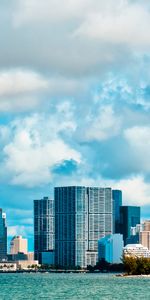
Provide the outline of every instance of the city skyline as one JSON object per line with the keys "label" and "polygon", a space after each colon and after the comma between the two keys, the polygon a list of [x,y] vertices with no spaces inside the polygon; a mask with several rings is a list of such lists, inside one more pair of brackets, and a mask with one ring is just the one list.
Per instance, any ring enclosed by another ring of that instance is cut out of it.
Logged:
{"label": "city skyline", "polygon": [[16,234],[29,237],[30,248],[33,235],[33,199],[40,199],[44,196],[53,197],[53,187],[58,186],[73,185],[110,187],[123,190],[124,205],[137,205],[142,207],[142,217],[146,219],[150,218],[150,166],[149,162],[150,142],[150,122],[149,118],[150,110],[150,47],[148,30],[150,23],[150,5],[148,1],[142,0],[133,1],[129,0],[118,0],[117,6],[115,0],[79,0],[49,0],[43,1],[15,0],[11,1],[1,0],[0,5],[1,42],[0,47],[0,165],[0,205],[7,214],[9,239]]}

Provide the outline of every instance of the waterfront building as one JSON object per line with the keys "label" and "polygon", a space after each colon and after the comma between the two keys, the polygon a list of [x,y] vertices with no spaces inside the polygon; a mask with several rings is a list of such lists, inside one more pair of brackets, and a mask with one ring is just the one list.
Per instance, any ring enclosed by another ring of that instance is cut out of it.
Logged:
{"label": "waterfront building", "polygon": [[124,243],[126,246],[126,239],[130,237],[130,233],[131,227],[135,227],[138,224],[140,224],[140,207],[136,206],[121,206],[120,209],[120,230],[123,235]]}
{"label": "waterfront building", "polygon": [[34,246],[35,260],[39,260],[40,263],[42,263],[42,252],[45,252],[54,250],[54,233],[55,235],[54,226],[54,200],[49,199],[48,197],[44,197],[43,199],[39,200],[34,200]]}
{"label": "waterfront building", "polygon": [[110,263],[121,263],[121,259],[122,257],[124,244],[123,239],[123,235],[118,233],[119,234],[114,234],[108,235],[102,238],[98,241],[98,259],[100,260],[104,259],[106,261]]}
{"label": "waterfront building", "polygon": [[55,263],[64,267],[76,267],[74,266],[86,267],[89,263],[95,265],[98,259],[98,239],[112,233],[113,229],[112,227],[113,223],[112,216],[112,192],[111,188],[86,187],[82,186],[73,186],[71,187],[56,187],[55,190]]}
{"label": "waterfront building", "polygon": [[1,260],[0,265],[0,270],[4,272],[6,272],[11,271],[9,272],[14,271],[18,270],[17,269],[17,263],[15,262],[9,261],[11,262],[7,261],[2,262]]}
{"label": "waterfront building", "polygon": [[27,239],[26,239],[21,236],[14,236],[11,241],[10,244],[10,254],[14,255],[20,253],[27,254],[28,250],[27,247],[28,249],[28,243]]}
{"label": "waterfront building", "polygon": [[123,250],[124,255],[126,256],[130,256],[141,257],[150,258],[150,252],[147,247],[142,246],[144,245],[138,244],[128,244],[130,245],[126,245]]}
{"label": "waterfront building", "polygon": [[7,234],[6,219],[6,214],[4,213],[3,212],[1,208],[0,209],[0,261],[7,259]]}
{"label": "waterfront building", "polygon": [[113,226],[114,226],[113,231],[115,233],[120,233],[120,208],[122,205],[122,191],[120,190],[112,190],[113,206],[113,223],[114,221]]}

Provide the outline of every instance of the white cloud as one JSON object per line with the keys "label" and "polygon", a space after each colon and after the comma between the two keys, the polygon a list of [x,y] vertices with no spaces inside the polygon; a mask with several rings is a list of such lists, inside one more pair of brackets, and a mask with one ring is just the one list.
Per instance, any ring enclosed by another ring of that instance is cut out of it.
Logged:
{"label": "white cloud", "polygon": [[65,131],[69,132],[74,130],[73,123],[69,120],[65,120],[57,124],[57,117],[56,120],[53,116],[52,121],[50,115],[48,120],[45,119],[45,116],[34,115],[30,117],[20,120],[19,120],[12,124],[10,131],[12,135],[11,141],[7,143],[3,149],[3,152],[5,156],[5,171],[9,173],[12,178],[11,180],[12,184],[31,186],[49,183],[52,178],[52,169],[56,164],[60,164],[64,160],[69,160],[73,159],[78,163],[80,163],[81,158],[79,153],[66,143],[59,135],[61,131],[65,132]]}
{"label": "white cloud", "polygon": [[20,111],[24,111],[32,109],[38,106],[41,101],[40,97],[39,97],[38,93],[40,94],[41,91],[47,90],[48,86],[48,81],[43,78],[43,77],[36,73],[31,71],[20,70],[14,69],[16,70],[6,71],[1,71],[0,74],[0,111],[4,112],[15,111],[13,112]]}
{"label": "white cloud", "polygon": [[138,175],[140,176],[135,176],[130,178],[121,180],[116,183],[113,184],[113,188],[120,189],[123,191],[123,201],[124,205],[137,205],[141,206],[148,205],[150,204],[150,186],[148,182],[147,184],[144,180],[143,176]]}
{"label": "white cloud", "polygon": [[121,127],[121,118],[115,115],[115,113],[112,108],[111,106],[103,106],[102,108],[101,106],[98,112],[98,113],[91,117],[91,119],[88,125],[88,128],[85,135],[85,139],[88,140],[95,140],[99,141],[106,140],[110,138],[119,134]]}
{"label": "white cloud", "polygon": [[150,172],[150,162],[149,158],[150,150],[150,127],[146,126],[134,126],[134,127],[126,129],[124,133],[126,139],[129,145],[129,151],[131,151],[133,157],[133,161],[136,167],[137,171],[142,172]]}
{"label": "white cloud", "polygon": [[38,91],[42,89],[46,89],[48,86],[48,82],[38,74],[31,71],[19,70],[12,70],[10,71],[1,71],[0,74],[0,97],[16,95],[25,93],[29,92]]}
{"label": "white cloud", "polygon": [[147,28],[149,27],[150,23],[150,14],[148,10],[144,6],[135,4],[127,3],[127,1],[122,1],[122,5],[119,6],[117,5],[115,10],[111,9],[104,10],[100,11],[96,11],[87,15],[87,16],[76,32],[76,36],[84,35],[96,39],[100,39],[104,43],[114,44],[118,44],[122,45],[125,44],[132,47],[134,46],[139,47],[143,49],[143,47],[149,48],[150,44]]}
{"label": "white cloud", "polygon": [[33,226],[15,225],[17,226],[8,226],[8,237],[12,237],[18,235],[22,235],[22,236],[27,238],[28,236],[33,234]]}

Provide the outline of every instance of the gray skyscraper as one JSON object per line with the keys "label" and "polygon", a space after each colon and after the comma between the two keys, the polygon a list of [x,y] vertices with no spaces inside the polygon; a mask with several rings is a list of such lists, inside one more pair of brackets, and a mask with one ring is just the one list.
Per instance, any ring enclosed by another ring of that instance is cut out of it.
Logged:
{"label": "gray skyscraper", "polygon": [[62,266],[74,267],[75,266],[85,267],[89,264],[93,265],[96,263],[98,254],[98,240],[108,234],[112,234],[112,193],[111,188],[99,188],[74,186],[72,187],[56,187],[55,190],[55,263]]}
{"label": "gray skyscraper", "polygon": [[1,207],[0,210],[0,261],[6,259],[7,257],[7,234],[6,219],[6,214],[3,213]]}
{"label": "gray skyscraper", "polygon": [[54,250],[54,200],[47,199],[49,198],[47,197],[42,198],[44,199],[38,200],[34,200],[34,247],[35,259],[38,259],[41,264],[42,258],[42,253],[45,252]]}

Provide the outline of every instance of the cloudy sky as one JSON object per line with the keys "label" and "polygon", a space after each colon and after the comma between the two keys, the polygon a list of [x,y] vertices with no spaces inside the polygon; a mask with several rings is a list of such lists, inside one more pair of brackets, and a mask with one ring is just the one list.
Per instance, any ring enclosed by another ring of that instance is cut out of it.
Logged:
{"label": "cloudy sky", "polygon": [[33,199],[39,199],[44,196],[53,196],[53,185],[83,185],[110,186],[123,190],[124,204],[142,205],[142,218],[150,217],[150,74],[150,1],[146,0],[43,0],[0,0],[0,151],[0,206],[6,211],[9,237],[15,234],[21,234],[30,238],[30,249],[32,249],[32,215]]}

